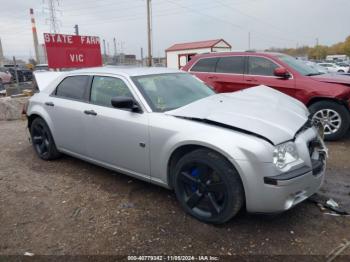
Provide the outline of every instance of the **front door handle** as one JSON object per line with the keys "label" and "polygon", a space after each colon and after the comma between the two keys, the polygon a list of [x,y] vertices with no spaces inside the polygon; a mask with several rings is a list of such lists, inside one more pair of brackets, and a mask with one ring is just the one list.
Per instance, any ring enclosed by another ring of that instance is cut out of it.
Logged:
{"label": "front door handle", "polygon": [[217,76],[208,76],[208,79],[217,79]]}
{"label": "front door handle", "polygon": [[53,102],[45,102],[45,105],[50,106],[52,106],[53,108],[54,104]]}
{"label": "front door handle", "polygon": [[93,110],[85,110],[84,113],[88,115],[92,115],[95,116],[98,114]]}

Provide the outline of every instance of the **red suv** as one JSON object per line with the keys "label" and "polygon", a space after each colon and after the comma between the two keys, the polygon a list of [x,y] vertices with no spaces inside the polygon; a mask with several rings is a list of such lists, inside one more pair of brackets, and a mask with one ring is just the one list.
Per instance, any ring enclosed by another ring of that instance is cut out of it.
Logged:
{"label": "red suv", "polygon": [[287,55],[278,53],[252,52],[226,52],[224,53],[211,53],[196,55],[191,60],[182,70],[190,72],[212,87],[218,92],[231,92],[259,85],[265,85],[274,88],[291,96],[303,102],[309,109],[313,118],[321,121],[325,128],[325,138],[329,140],[335,140],[344,136],[349,129],[350,123],[350,77],[345,75],[331,75],[323,74],[310,67],[303,62]]}

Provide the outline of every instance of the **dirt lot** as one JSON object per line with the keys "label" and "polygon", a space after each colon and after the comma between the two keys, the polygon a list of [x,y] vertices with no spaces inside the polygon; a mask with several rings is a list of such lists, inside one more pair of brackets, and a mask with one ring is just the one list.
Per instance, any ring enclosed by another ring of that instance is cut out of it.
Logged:
{"label": "dirt lot", "polygon": [[[350,240],[350,217],[336,217],[323,214],[314,203],[304,202],[288,212],[275,216],[251,215],[244,212],[225,225],[215,226],[204,224],[188,216],[181,210],[173,192],[107,170],[70,157],[51,162],[44,162],[36,156],[26,138],[25,121],[0,122],[0,254],[23,254],[28,251],[37,254],[101,254],[144,255],[167,254],[185,255],[266,254],[315,254],[326,255],[345,239]],[[348,208],[350,207],[350,136],[343,141],[328,143],[330,150],[327,179],[321,193],[334,198]],[[350,255],[350,247],[343,254]]]}

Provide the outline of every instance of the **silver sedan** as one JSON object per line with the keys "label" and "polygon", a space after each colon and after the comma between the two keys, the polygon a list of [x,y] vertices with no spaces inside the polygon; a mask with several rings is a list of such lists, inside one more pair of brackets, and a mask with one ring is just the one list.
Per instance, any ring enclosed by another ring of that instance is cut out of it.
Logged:
{"label": "silver sedan", "polygon": [[318,191],[324,178],[326,150],[318,129],[308,120],[309,112],[301,102],[265,86],[260,86],[233,93],[217,94],[203,82],[187,73],[163,68],[133,68],[101,67],[62,73],[52,72],[35,72],[36,83],[40,91],[31,98],[26,109],[31,140],[35,151],[39,157],[45,160],[57,159],[62,153],[174,190],[181,205],[185,211],[204,222],[221,223],[228,221],[244,207],[248,212],[269,213],[286,211]]}

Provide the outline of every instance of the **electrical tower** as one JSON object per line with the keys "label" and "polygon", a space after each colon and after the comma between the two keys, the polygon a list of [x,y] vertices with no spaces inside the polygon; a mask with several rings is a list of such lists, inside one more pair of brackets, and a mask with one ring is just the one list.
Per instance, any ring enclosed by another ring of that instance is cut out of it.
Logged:
{"label": "electrical tower", "polygon": [[55,34],[59,32],[59,24],[60,22],[57,16],[58,9],[59,3],[60,0],[44,0],[44,2],[46,5],[45,9],[49,11],[49,17],[45,20],[50,23],[50,32]]}

